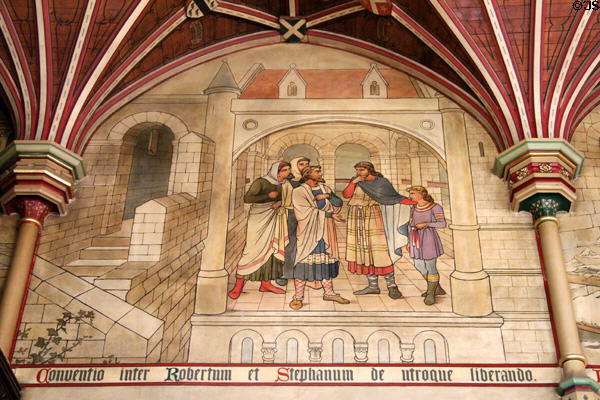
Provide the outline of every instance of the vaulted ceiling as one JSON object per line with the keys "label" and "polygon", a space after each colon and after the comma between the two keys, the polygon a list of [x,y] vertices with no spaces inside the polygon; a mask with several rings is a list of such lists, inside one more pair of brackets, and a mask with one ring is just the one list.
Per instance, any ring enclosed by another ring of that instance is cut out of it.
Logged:
{"label": "vaulted ceiling", "polygon": [[0,0],[0,81],[4,102],[11,115],[17,139],[55,141],[78,153],[82,152],[94,129],[113,112],[146,90],[184,70],[224,54],[262,45],[281,43],[279,17],[293,16],[307,20],[304,42],[355,52],[404,71],[424,81],[460,104],[484,125],[500,151],[530,136],[570,139],[575,128],[587,113],[600,103],[600,10],[575,10],[574,6],[592,3],[567,0],[392,0],[389,15],[377,15],[368,9],[382,0],[347,1],[341,0],[197,0],[190,4],[191,0]]}

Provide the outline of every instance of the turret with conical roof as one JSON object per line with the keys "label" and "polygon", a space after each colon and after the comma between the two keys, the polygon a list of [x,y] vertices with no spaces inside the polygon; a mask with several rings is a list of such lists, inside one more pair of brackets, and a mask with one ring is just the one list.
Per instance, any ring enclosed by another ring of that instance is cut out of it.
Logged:
{"label": "turret with conical roof", "polygon": [[231,92],[239,94],[241,93],[241,89],[239,88],[231,70],[226,60],[223,60],[221,66],[217,72],[207,88],[205,89],[204,93],[208,95],[209,94],[223,92]]}

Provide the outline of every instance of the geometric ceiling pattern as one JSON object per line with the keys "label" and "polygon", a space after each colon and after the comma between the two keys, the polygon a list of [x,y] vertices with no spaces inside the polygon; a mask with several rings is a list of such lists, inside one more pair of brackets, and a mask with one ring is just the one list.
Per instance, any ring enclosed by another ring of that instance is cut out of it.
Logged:
{"label": "geometric ceiling pattern", "polygon": [[280,17],[292,17],[306,21],[304,42],[341,49],[368,56],[420,79],[460,104],[485,127],[500,151],[526,138],[570,138],[580,120],[600,102],[600,11],[576,9],[572,0],[391,0],[377,15],[371,10],[387,0],[344,1],[340,0],[87,0],[66,2],[58,0],[0,0],[0,88],[18,139],[53,141],[81,154],[95,128],[118,108],[150,88],[186,69],[231,52],[281,42]]}

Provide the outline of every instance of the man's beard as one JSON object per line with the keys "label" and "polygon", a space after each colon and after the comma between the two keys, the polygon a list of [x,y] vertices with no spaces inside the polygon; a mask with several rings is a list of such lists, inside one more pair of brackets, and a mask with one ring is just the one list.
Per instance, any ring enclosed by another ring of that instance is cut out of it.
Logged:
{"label": "man's beard", "polygon": [[320,177],[316,179],[316,182],[323,183],[325,183],[326,182],[324,178],[322,177]]}
{"label": "man's beard", "polygon": [[294,179],[294,175],[291,173],[287,175],[284,179],[292,180]]}

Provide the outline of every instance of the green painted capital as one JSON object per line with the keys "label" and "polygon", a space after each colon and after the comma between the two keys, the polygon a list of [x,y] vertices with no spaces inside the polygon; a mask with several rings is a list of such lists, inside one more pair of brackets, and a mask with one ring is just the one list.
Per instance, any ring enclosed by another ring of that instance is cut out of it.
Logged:
{"label": "green painted capital", "polygon": [[76,154],[51,141],[14,141],[0,153],[0,203],[3,211],[10,212],[8,205],[17,198],[30,197],[43,198],[48,202],[55,205],[60,215],[66,215],[68,204],[74,199],[74,184],[85,176],[85,172],[82,158]]}
{"label": "green painted capital", "polygon": [[584,377],[573,377],[573,378],[560,382],[558,388],[561,396],[567,391],[571,388],[576,387],[588,387],[594,391],[594,392],[598,393],[600,389],[600,385],[596,382],[590,378]]}
{"label": "green painted capital", "polygon": [[0,171],[7,169],[12,164],[17,160],[21,158],[47,157],[63,164],[63,166],[71,170],[74,179],[79,180],[86,176],[82,158],[76,154],[68,150],[55,142],[47,141],[12,141],[0,154]]}
{"label": "green painted capital", "polygon": [[521,202],[519,206],[519,211],[527,211],[531,213],[535,220],[545,216],[556,217],[557,211],[569,211],[571,202],[562,195],[555,193],[538,193]]}
{"label": "green painted capital", "polygon": [[563,139],[535,138],[537,139],[526,139],[514,145],[497,156],[493,170],[494,174],[501,178],[505,177],[507,167],[516,160],[528,154],[553,153],[560,154],[572,163],[574,167],[573,172],[574,178],[580,174],[584,158],[573,146]]}

